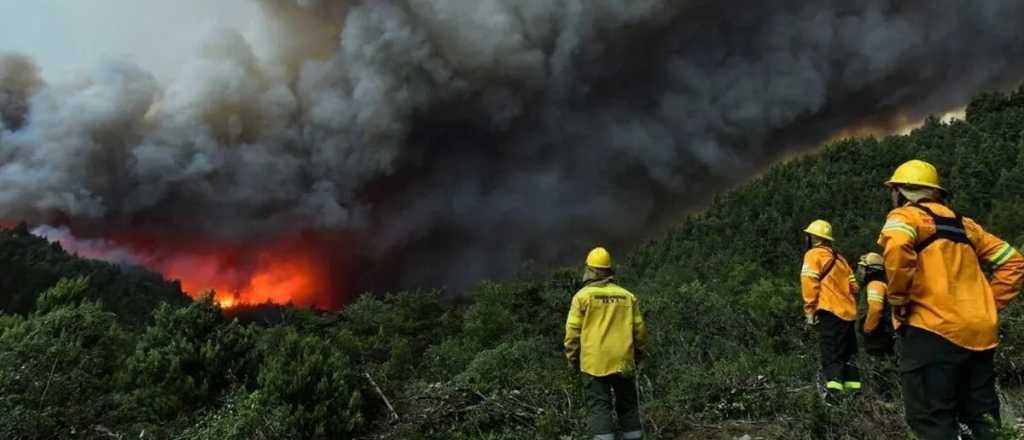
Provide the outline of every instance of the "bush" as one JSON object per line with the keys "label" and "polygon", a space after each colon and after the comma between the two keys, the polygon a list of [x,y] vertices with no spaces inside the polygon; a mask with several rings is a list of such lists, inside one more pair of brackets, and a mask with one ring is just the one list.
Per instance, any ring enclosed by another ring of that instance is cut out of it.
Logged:
{"label": "bush", "polygon": [[194,426],[187,429],[177,438],[181,440],[203,440],[212,439],[235,440],[263,440],[296,439],[302,438],[297,431],[288,426],[289,414],[285,407],[267,407],[265,400],[258,392],[252,393],[237,392],[230,395],[222,406],[202,416]]}
{"label": "bush", "polygon": [[125,372],[121,379],[128,392],[141,422],[157,423],[161,420],[172,420],[215,404],[225,392],[234,387],[254,384],[257,360],[254,356],[255,339],[254,330],[223,318],[219,309],[214,303],[210,295],[186,307],[178,309],[163,304],[155,313],[154,322],[139,338],[134,351],[127,360]]}
{"label": "bush", "polygon": [[62,281],[46,292],[42,311],[25,318],[6,318],[0,326],[0,438],[63,438],[69,435],[88,437],[104,426],[114,426],[121,416],[117,393],[112,382],[128,350],[128,341],[114,314],[105,311],[93,302],[76,303],[86,285],[83,279]]}
{"label": "bush", "polygon": [[290,328],[278,328],[268,332],[261,341],[260,351],[263,355],[258,378],[259,396],[258,403],[265,407],[285,409],[284,426],[301,437],[310,439],[343,437],[360,431],[367,423],[363,410],[364,403],[360,386],[361,380],[347,357],[323,339],[313,335],[303,335]]}

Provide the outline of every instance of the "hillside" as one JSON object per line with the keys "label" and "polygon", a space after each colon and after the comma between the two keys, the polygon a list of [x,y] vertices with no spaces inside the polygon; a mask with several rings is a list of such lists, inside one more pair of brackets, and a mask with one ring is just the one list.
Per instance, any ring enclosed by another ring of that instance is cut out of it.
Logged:
{"label": "hillside", "polygon": [[[564,319],[580,270],[571,267],[478,286],[469,304],[450,304],[434,291],[363,297],[338,314],[284,311],[277,325],[262,326],[226,319],[210,301],[157,308],[152,317],[118,318],[118,314],[147,308],[115,306],[105,289],[122,289],[93,279],[68,279],[45,292],[28,315],[0,315],[0,438],[280,439],[285,438],[448,439],[547,439],[586,438],[580,384],[560,356]],[[889,203],[881,184],[896,165],[913,157],[935,162],[954,195],[951,205],[1014,244],[1024,244],[1024,89],[1011,95],[989,94],[972,100],[965,120],[943,125],[934,119],[908,136],[840,141],[814,154],[775,165],[751,183],[717,198],[704,212],[684,218],[669,234],[642,245],[624,260],[619,279],[640,297],[652,335],[652,354],[641,375],[645,423],[651,438],[686,438],[885,439],[906,437],[900,403],[879,397],[876,386],[892,381],[892,365],[860,357],[867,371],[865,396],[833,407],[821,404],[815,384],[818,367],[816,335],[803,329],[797,277],[803,245],[800,231],[812,218],[829,218],[837,227],[839,250],[851,258],[872,249]],[[1004,340],[997,363],[1007,423],[1020,422],[1024,410],[1024,305],[1015,304],[1004,314]],[[31,260],[13,272],[4,265],[3,278],[35,273],[47,263]],[[0,284],[16,291],[17,304],[29,304],[19,283]],[[4,255],[32,243],[6,241]],[[76,276],[86,272],[70,271],[41,279],[52,285],[57,275]],[[153,320],[142,330],[121,323]],[[1020,438],[1008,427],[1006,438]]]}
{"label": "hillside", "polygon": [[62,278],[89,277],[90,281],[86,297],[102,303],[125,323],[132,325],[140,325],[148,321],[152,312],[161,303],[183,306],[190,302],[178,284],[166,281],[159,275],[140,268],[125,268],[109,263],[78,258],[65,252],[60,245],[30,234],[25,224],[8,230],[0,229],[0,312],[24,314],[32,311],[38,294]]}

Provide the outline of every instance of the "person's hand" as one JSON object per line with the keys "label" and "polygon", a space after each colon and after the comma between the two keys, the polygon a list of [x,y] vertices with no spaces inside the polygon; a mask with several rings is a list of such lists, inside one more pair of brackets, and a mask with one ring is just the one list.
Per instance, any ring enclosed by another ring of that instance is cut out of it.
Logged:
{"label": "person's hand", "polygon": [[808,327],[812,327],[818,324],[819,321],[816,315],[806,315],[805,318],[805,325]]}
{"label": "person's hand", "polygon": [[579,371],[580,369],[580,362],[578,358],[574,359],[568,360],[568,366],[571,370],[575,371]]}
{"label": "person's hand", "polygon": [[905,305],[900,306],[893,306],[893,315],[896,320],[905,324],[909,318],[909,314],[910,310],[909,306]]}

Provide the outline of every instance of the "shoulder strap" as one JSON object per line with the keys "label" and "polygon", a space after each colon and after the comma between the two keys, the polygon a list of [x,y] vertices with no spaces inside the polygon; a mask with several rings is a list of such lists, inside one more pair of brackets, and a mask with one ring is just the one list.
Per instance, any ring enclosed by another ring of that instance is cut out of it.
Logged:
{"label": "shoulder strap", "polygon": [[919,242],[915,245],[915,249],[918,253],[922,251],[935,241],[942,239],[965,244],[975,248],[967,235],[963,222],[963,217],[958,213],[954,212],[954,217],[944,217],[936,215],[931,209],[924,205],[919,203],[913,203],[912,206],[920,210],[930,217],[931,217],[936,227],[936,232],[924,240]]}
{"label": "shoulder strap", "polygon": [[823,282],[828,275],[834,267],[835,263],[838,258],[838,254],[830,248],[827,250],[832,254],[832,258],[830,260],[826,265],[822,271],[819,279]]}

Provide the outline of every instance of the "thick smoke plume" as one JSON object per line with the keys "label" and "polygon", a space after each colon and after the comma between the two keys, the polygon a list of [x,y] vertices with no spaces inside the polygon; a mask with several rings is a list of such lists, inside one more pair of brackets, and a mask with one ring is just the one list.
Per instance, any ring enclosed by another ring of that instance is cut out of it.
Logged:
{"label": "thick smoke plume", "polygon": [[0,54],[0,134],[6,129],[17,129],[23,124],[28,108],[28,100],[43,84],[36,67],[29,58],[21,55],[6,55]]}
{"label": "thick smoke plume", "polygon": [[275,47],[262,57],[237,32],[218,35],[167,85],[133,65],[108,65],[75,83],[42,85],[23,57],[0,58],[0,112],[7,130],[0,134],[0,217],[67,224],[81,235],[104,237],[125,229],[233,241],[271,240],[310,230],[342,232],[353,239],[350,251],[364,262],[359,286],[379,289],[428,283],[462,287],[482,277],[507,275],[529,260],[546,262],[577,258],[593,243],[622,244],[648,235],[712,193],[741,180],[795,146],[813,144],[850,125],[912,119],[956,107],[978,91],[1013,86],[1024,77],[1024,1],[888,0],[683,1],[679,0],[395,0],[391,1],[261,0]]}

